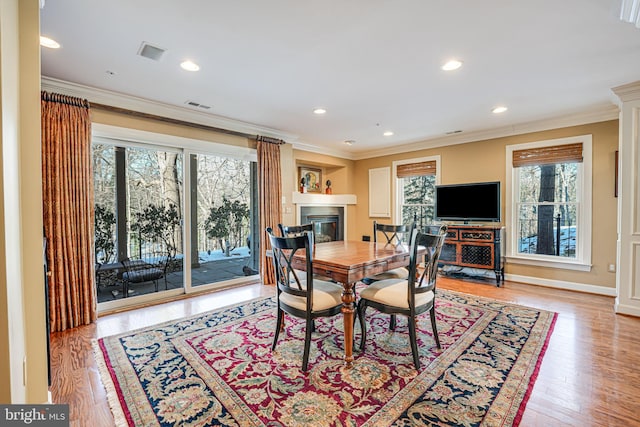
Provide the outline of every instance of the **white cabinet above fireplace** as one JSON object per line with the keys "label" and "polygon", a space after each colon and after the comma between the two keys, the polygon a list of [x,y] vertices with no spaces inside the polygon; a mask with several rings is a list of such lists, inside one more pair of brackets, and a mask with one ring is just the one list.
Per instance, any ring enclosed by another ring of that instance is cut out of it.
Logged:
{"label": "white cabinet above fireplace", "polygon": [[335,194],[307,193],[293,192],[292,197],[292,204],[309,205],[355,205],[357,202],[357,197],[353,194]]}

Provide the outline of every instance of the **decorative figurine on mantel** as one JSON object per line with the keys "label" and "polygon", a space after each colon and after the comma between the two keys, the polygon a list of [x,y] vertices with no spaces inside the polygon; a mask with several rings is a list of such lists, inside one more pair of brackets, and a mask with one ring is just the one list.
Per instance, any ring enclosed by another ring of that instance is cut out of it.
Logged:
{"label": "decorative figurine on mantel", "polygon": [[306,188],[305,182],[305,178],[301,178],[300,185],[300,193],[306,193],[307,189]]}
{"label": "decorative figurine on mantel", "polygon": [[328,194],[332,194],[331,183],[330,179],[329,181],[328,179],[326,182],[326,188],[325,193]]}

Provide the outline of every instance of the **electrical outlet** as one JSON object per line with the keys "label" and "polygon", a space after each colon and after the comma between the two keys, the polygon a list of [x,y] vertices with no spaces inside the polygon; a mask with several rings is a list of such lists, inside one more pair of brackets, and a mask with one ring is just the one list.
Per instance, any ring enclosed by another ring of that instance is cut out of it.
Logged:
{"label": "electrical outlet", "polygon": [[615,273],[616,271],[616,265],[614,263],[610,263],[609,265],[608,263],[608,272],[610,272]]}

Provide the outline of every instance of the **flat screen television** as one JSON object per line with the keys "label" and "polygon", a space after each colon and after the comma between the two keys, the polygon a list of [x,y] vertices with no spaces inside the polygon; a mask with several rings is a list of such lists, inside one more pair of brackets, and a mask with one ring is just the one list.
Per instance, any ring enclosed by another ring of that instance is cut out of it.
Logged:
{"label": "flat screen television", "polygon": [[500,222],[501,218],[501,205],[500,182],[484,182],[449,185],[438,185],[435,189],[435,216],[436,220],[445,221],[463,221],[467,223],[471,221],[486,222]]}

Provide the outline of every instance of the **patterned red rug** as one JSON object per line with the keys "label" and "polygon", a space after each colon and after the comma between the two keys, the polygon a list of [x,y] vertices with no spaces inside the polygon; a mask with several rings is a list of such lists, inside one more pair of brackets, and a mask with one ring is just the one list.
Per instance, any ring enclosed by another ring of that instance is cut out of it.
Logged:
{"label": "patterned red rug", "polygon": [[[370,330],[365,352],[354,352],[354,368],[344,369],[343,362],[342,316],[317,321],[306,375],[300,371],[304,336],[304,323],[286,316],[286,333],[281,333],[276,352],[270,350],[275,324],[275,303],[272,298],[262,299],[189,318],[98,340],[95,344],[97,359],[117,425],[143,426],[160,425],[213,426],[413,426],[420,425],[509,426],[518,424],[534,382],[556,318],[554,313],[453,292],[439,291],[437,299],[437,319],[442,351],[434,347],[428,315],[420,317],[418,334],[422,369],[418,373],[413,365],[405,318],[399,320],[395,333],[388,330],[388,317],[369,310],[367,314]],[[356,341],[361,336],[356,326]]]}

